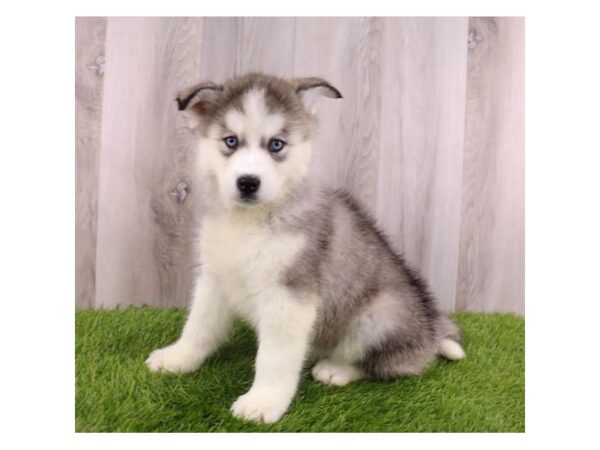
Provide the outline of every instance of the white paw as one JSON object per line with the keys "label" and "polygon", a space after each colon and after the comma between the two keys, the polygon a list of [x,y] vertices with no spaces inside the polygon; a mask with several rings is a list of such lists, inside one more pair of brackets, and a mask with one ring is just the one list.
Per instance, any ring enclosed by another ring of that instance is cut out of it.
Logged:
{"label": "white paw", "polygon": [[187,346],[180,343],[176,343],[164,348],[155,350],[151,353],[145,362],[149,369],[153,372],[164,371],[174,373],[186,373],[195,371],[200,367],[201,361],[196,351]]}
{"label": "white paw", "polygon": [[327,360],[322,360],[315,365],[312,370],[312,374],[315,379],[325,384],[340,386],[348,384],[363,377],[363,374],[361,370],[353,365],[341,363],[337,363]]}
{"label": "white paw", "polygon": [[234,416],[240,419],[258,422],[273,423],[279,420],[288,408],[290,402],[285,395],[279,395],[276,391],[262,390],[251,390],[239,397],[232,405],[231,410]]}

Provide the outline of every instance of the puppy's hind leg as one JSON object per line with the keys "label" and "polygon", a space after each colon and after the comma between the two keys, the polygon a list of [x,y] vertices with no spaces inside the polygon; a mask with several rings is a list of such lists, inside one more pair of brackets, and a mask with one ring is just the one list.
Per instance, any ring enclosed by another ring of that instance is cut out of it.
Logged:
{"label": "puppy's hind leg", "polygon": [[343,386],[363,378],[366,376],[359,363],[362,345],[361,342],[362,337],[359,329],[349,330],[345,335],[329,353],[327,357],[316,363],[312,369],[312,374],[314,379],[324,384],[338,386]]}
{"label": "puppy's hind leg", "polygon": [[233,321],[233,316],[227,305],[223,300],[215,282],[209,275],[202,274],[196,286],[192,305],[180,339],[169,346],[153,351],[145,362],[152,372],[163,371],[177,373],[184,373],[196,371],[208,356],[224,341],[232,327]]}

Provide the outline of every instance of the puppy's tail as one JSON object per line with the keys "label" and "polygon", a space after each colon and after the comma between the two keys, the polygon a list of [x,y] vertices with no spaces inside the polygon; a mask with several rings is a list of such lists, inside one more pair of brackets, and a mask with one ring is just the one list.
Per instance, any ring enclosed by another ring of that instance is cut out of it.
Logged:
{"label": "puppy's tail", "polygon": [[444,357],[450,360],[458,360],[462,359],[466,356],[465,352],[460,343],[460,336],[458,328],[449,318],[444,316],[440,318],[439,338],[438,351]]}
{"label": "puppy's tail", "polygon": [[461,345],[457,342],[453,340],[449,339],[442,339],[439,346],[439,351],[441,355],[448,359],[453,360],[458,360],[463,359],[466,355]]}

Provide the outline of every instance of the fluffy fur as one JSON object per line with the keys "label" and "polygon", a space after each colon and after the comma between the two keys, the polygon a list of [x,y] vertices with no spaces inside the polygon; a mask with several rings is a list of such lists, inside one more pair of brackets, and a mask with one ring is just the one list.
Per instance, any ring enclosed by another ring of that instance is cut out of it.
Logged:
{"label": "fluffy fur", "polygon": [[[152,371],[193,372],[227,337],[235,318],[243,318],[256,329],[259,342],[253,386],[232,405],[232,414],[243,419],[267,422],[277,421],[286,411],[295,394],[303,364],[308,359],[316,361],[311,374],[325,384],[343,385],[365,377],[381,380],[420,374],[439,354],[453,360],[465,357],[456,326],[438,310],[425,284],[392,248],[369,215],[348,193],[321,187],[310,175],[315,104],[319,97],[341,98],[339,91],[320,78],[282,79],[254,73],[228,81],[223,86],[207,81],[181,92],[177,102],[198,134],[198,172],[201,176],[204,201],[204,215],[198,249],[202,259],[202,273],[198,279],[189,316],[180,339],[170,346],[153,352],[146,362]],[[243,192],[238,180],[249,175],[261,182],[255,193]],[[273,138],[286,144],[281,151],[271,151]],[[233,136],[236,140],[235,149],[225,143]]]}

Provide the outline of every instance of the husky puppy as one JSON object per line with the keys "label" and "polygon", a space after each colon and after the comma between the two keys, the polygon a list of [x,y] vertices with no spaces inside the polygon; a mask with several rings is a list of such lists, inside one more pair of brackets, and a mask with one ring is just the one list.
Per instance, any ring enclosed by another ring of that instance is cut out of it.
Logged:
{"label": "husky puppy", "polygon": [[146,362],[150,370],[182,373],[195,371],[227,338],[235,318],[242,318],[256,330],[259,341],[253,385],[231,407],[233,415],[241,419],[271,423],[281,418],[294,398],[304,360],[317,360],[311,371],[315,379],[325,384],[341,386],[362,378],[385,380],[420,374],[439,354],[451,360],[465,357],[456,325],[439,312],[423,281],[410,269],[362,207],[347,193],[320,187],[309,173],[315,124],[314,109],[318,97],[341,98],[341,93],[322,78],[283,79],[261,74],[250,74],[219,84],[205,82],[186,89],[177,98],[179,109],[185,113],[198,136],[198,163],[204,207],[199,248],[202,264],[187,321],[178,342],[152,352]]}

